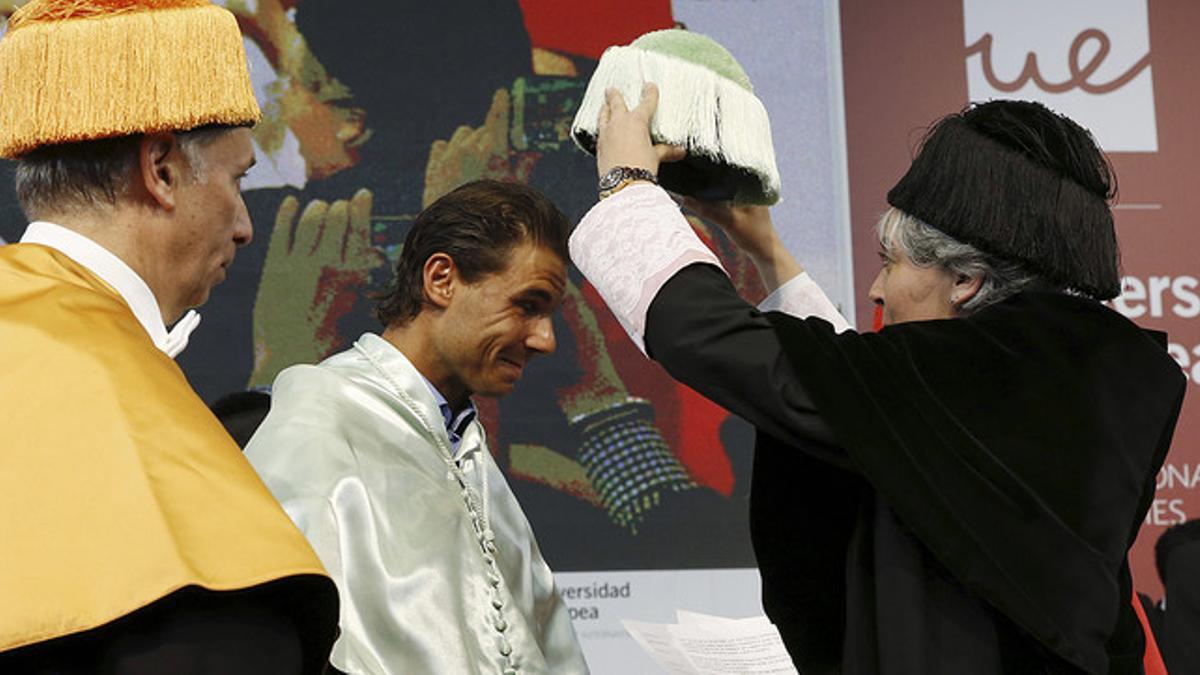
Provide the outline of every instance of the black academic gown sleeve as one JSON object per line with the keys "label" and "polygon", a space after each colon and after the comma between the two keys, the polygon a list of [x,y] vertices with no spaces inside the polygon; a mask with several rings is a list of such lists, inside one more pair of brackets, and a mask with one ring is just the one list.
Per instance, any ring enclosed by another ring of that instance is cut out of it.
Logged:
{"label": "black academic gown sleeve", "polygon": [[[762,581],[762,600],[765,612],[779,630],[794,661],[808,673],[840,672],[847,617],[847,552],[859,518],[871,519],[868,487],[851,469],[846,455],[787,364],[776,332],[764,315],[740,297],[725,275],[710,265],[692,265],[669,279],[649,306],[645,342],[649,354],[675,377],[758,428],[758,445],[787,445],[788,452],[755,452],[750,497],[750,533]],[[787,489],[793,479],[801,478],[818,489]],[[813,546],[817,539],[827,545]]]}
{"label": "black academic gown sleeve", "polygon": [[807,451],[821,460],[844,467],[848,462],[811,400],[791,372],[774,328],[763,314],[740,297],[727,277],[714,266],[699,264],[686,267],[666,282],[648,308],[645,339],[648,354],[674,377],[763,431],[779,438],[804,439]]}

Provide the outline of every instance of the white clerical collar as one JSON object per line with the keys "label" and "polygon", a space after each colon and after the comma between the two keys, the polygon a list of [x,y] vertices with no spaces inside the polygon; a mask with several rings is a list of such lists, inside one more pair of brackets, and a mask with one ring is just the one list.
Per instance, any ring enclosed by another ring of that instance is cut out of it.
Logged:
{"label": "white clerical collar", "polygon": [[119,293],[158,348],[173,359],[186,348],[190,334],[200,323],[200,315],[192,309],[168,332],[162,319],[161,311],[152,291],[141,277],[122,260],[92,240],[70,229],[45,221],[30,223],[21,239],[21,243],[30,243],[50,247],[65,255],[103,280]]}

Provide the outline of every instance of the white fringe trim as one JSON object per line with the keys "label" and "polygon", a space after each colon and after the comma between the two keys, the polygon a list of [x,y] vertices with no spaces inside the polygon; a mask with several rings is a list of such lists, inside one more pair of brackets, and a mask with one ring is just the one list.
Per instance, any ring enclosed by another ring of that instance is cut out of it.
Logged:
{"label": "white fringe trim", "polygon": [[737,84],[704,67],[682,59],[633,47],[613,46],[605,51],[591,79],[572,126],[573,139],[580,131],[595,137],[598,131],[598,121],[608,87],[619,89],[630,109],[639,104],[642,85],[652,81],[659,87],[660,97],[658,108],[651,125],[652,136],[656,141],[685,147],[691,153],[698,153],[751,171],[761,178],[766,203],[778,202],[781,183],[776,163],[767,111],[757,97]]}

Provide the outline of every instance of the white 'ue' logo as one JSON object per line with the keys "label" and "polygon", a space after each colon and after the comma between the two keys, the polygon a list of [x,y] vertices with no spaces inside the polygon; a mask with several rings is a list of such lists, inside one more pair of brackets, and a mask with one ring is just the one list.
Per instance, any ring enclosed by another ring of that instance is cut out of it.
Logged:
{"label": "white 'ue' logo", "polygon": [[1101,4],[1087,0],[1058,0],[1052,4],[1037,0],[964,0],[965,54],[969,97],[973,102],[997,98],[1015,98],[1039,101],[1070,117],[1091,131],[1107,152],[1154,152],[1158,149],[1146,0],[1110,0]]}

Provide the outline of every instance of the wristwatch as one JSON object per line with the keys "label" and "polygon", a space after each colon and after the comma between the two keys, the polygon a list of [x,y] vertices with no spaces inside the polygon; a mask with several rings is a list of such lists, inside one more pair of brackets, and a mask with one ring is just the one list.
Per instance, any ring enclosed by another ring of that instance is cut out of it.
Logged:
{"label": "wristwatch", "polygon": [[610,196],[621,189],[631,181],[646,181],[657,184],[657,178],[653,173],[643,168],[622,166],[618,166],[611,169],[600,178],[598,186],[600,200]]}

